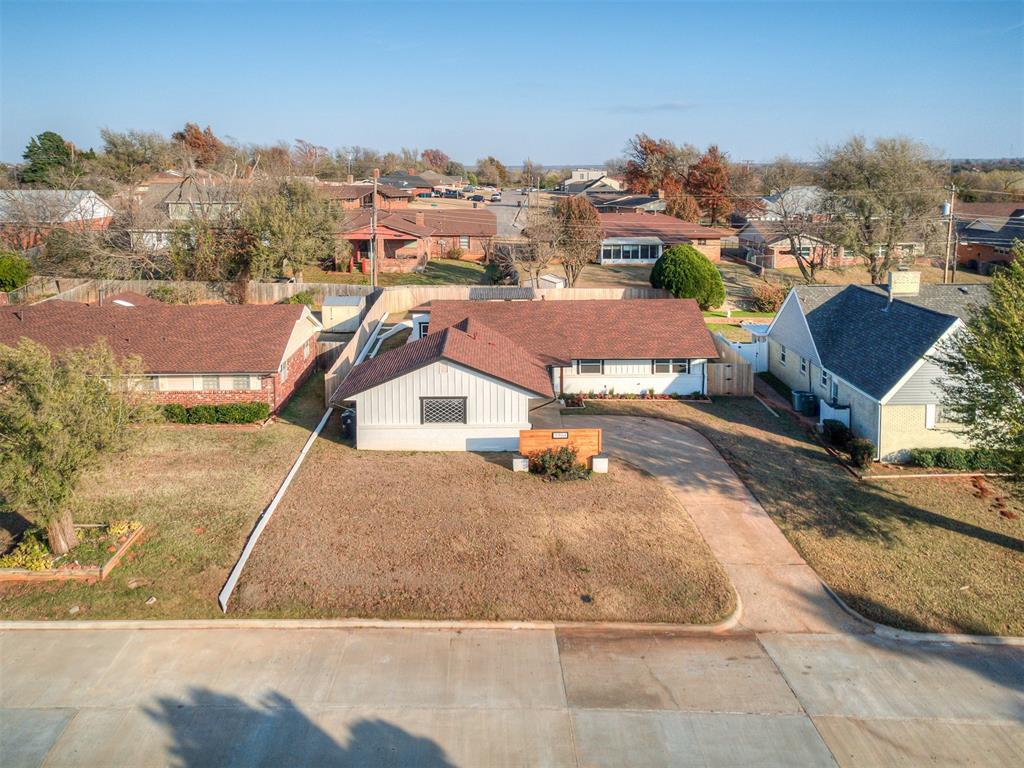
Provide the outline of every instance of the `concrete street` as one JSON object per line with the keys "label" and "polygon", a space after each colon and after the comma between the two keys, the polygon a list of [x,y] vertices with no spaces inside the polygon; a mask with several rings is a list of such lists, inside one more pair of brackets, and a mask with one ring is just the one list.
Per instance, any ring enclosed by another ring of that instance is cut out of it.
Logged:
{"label": "concrete street", "polygon": [[927,643],[913,645],[867,636],[732,633],[722,638],[594,629],[443,630],[399,629],[263,629],[19,630],[0,633],[0,766],[311,765],[458,766],[642,766],[1021,765],[1024,761],[1024,658],[1018,648]]}
{"label": "concrete street", "polygon": [[0,766],[298,765],[469,766],[1024,766],[1024,647],[890,639],[843,612],[714,448],[691,429],[656,420],[620,417],[573,418],[571,426],[602,426],[608,452],[654,473],[678,496],[733,581],[743,606],[738,628],[721,633],[577,625],[478,628],[404,623],[373,627],[280,624],[277,628],[232,623],[215,628],[108,626],[103,629],[0,625]]}

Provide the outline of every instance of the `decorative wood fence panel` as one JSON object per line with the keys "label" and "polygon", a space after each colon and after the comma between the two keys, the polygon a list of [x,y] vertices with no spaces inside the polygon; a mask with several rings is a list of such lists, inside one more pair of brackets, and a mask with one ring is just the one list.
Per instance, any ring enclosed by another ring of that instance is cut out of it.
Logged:
{"label": "decorative wood fence panel", "polygon": [[707,395],[752,396],[754,391],[753,368],[749,363],[708,363]]}
{"label": "decorative wood fence panel", "polygon": [[580,461],[588,465],[591,458],[596,455],[602,453],[602,429],[580,429],[554,430],[546,429],[544,430],[524,430],[520,431],[519,453],[525,456],[551,448],[570,446],[576,449]]}

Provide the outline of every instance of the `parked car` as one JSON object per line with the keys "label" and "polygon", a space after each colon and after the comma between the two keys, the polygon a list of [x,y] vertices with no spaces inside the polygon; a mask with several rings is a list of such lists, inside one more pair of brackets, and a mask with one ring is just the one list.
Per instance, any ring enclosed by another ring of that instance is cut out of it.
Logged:
{"label": "parked car", "polygon": [[417,198],[429,198],[433,197],[433,193],[431,192],[424,192],[416,194]]}
{"label": "parked car", "polygon": [[499,193],[495,193],[490,196],[490,202],[500,202],[502,198],[501,194]]}
{"label": "parked car", "polygon": [[471,196],[470,195],[469,200],[473,202],[484,202],[484,196],[480,194],[475,194]]}
{"label": "parked car", "polygon": [[457,190],[447,190],[443,193],[445,198],[461,198],[462,194]]}

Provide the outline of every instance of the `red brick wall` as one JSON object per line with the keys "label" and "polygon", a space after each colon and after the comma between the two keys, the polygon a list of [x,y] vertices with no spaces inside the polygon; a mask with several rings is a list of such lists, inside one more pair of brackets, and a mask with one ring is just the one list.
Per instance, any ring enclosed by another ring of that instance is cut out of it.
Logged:
{"label": "red brick wall", "polygon": [[288,372],[287,380],[282,383],[280,379],[280,373],[276,373],[269,377],[272,382],[273,399],[269,401],[272,409],[276,414],[294,392],[309,376],[315,368],[317,353],[315,337],[311,336],[304,345],[294,352],[287,362]]}

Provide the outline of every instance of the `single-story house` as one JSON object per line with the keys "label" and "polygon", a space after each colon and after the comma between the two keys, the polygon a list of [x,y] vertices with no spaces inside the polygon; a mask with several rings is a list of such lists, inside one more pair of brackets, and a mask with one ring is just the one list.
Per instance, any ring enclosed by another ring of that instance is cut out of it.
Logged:
{"label": "single-story house", "polygon": [[57,228],[73,231],[98,231],[108,229],[115,214],[114,208],[92,190],[37,190],[13,189],[0,191],[0,243],[16,249],[28,249],[39,245],[49,232]]}
{"label": "single-story house", "polygon": [[435,185],[434,181],[423,177],[416,173],[415,169],[410,169],[403,171],[396,171],[379,177],[379,183],[405,191],[415,195],[432,192]]}
{"label": "single-story house", "polygon": [[409,342],[355,366],[331,398],[334,404],[350,403],[355,410],[357,446],[362,449],[399,450],[517,450],[519,430],[530,429],[530,411],[563,393],[611,392],[702,393],[706,392],[706,362],[719,356],[696,302],[690,300],[660,299],[656,300],[508,301],[435,301],[413,313],[414,333]]}
{"label": "single-story house", "polygon": [[724,235],[720,230],[684,221],[662,213],[632,213],[620,212],[598,213],[604,237],[597,263],[628,264],[652,264],[659,258],[666,247],[682,243],[691,244],[713,262],[721,261],[721,241]]}
{"label": "single-story house", "polygon": [[53,300],[22,307],[0,307],[0,344],[14,346],[23,338],[31,339],[55,353],[92,344],[103,338],[119,357],[139,356],[146,378],[144,384],[157,404],[177,403],[185,406],[242,402],[266,402],[276,413],[315,367],[317,355],[316,338],[322,326],[303,305],[168,305],[128,293],[107,297],[102,305]]}
{"label": "single-story house", "polygon": [[957,332],[972,309],[988,301],[988,288],[983,285],[921,285],[919,272],[891,272],[888,286],[852,286],[804,285],[793,287],[768,330],[768,370],[794,391],[812,391],[823,403],[822,412],[846,421],[856,436],[873,441],[879,460],[900,461],[909,449],[964,446],[965,441],[957,426],[944,417],[938,383],[944,373],[930,358],[944,339]]}
{"label": "single-story house", "polygon": [[956,245],[956,257],[959,265],[987,274],[997,267],[1008,265],[1013,256],[1012,247],[1016,240],[1024,241],[1024,203],[960,203],[954,213],[957,240]]}
{"label": "single-story house", "polygon": [[[485,209],[409,209],[378,213],[375,250],[380,259],[378,271],[408,271],[424,265],[429,259],[447,258],[454,248],[460,250],[462,259],[481,260],[485,258],[491,239],[497,234],[497,221],[494,213]],[[361,209],[347,213],[344,230],[339,236],[351,243],[353,250],[353,269],[368,268],[371,237],[371,210]]]}
{"label": "single-story house", "polygon": [[616,212],[649,213],[664,212],[667,205],[663,192],[659,190],[657,194],[641,194],[618,192],[587,192],[586,196],[599,212]]}
{"label": "single-story house", "polygon": [[770,221],[797,220],[809,222],[820,222],[828,220],[829,216],[825,208],[825,204],[828,193],[820,187],[812,185],[799,185],[789,187],[782,191],[756,198],[741,211],[734,212],[730,217],[731,222],[740,227],[752,221]]}
{"label": "single-story house", "polygon": [[238,187],[252,183],[250,179],[233,179],[214,172],[197,170],[185,175],[178,172],[167,171],[154,174],[132,189],[124,198],[123,206],[133,212],[132,225],[129,231],[133,246],[161,250],[169,247],[175,225],[188,221],[197,216],[214,221],[229,215],[239,208],[240,202]]}
{"label": "single-story house", "polygon": [[[318,182],[316,187],[319,194],[340,210],[372,209],[374,202],[373,183],[356,183],[350,182]],[[383,184],[377,184],[377,209],[388,211],[407,208],[413,196],[411,192]]]}
{"label": "single-story house", "polygon": [[[739,230],[738,235],[739,247],[746,249],[746,260],[768,269],[777,269],[799,266],[788,233],[790,226],[771,221],[752,221]],[[826,268],[846,265],[850,261],[843,247],[803,231],[797,238],[797,247],[801,255],[807,259],[812,259],[817,266]]]}

